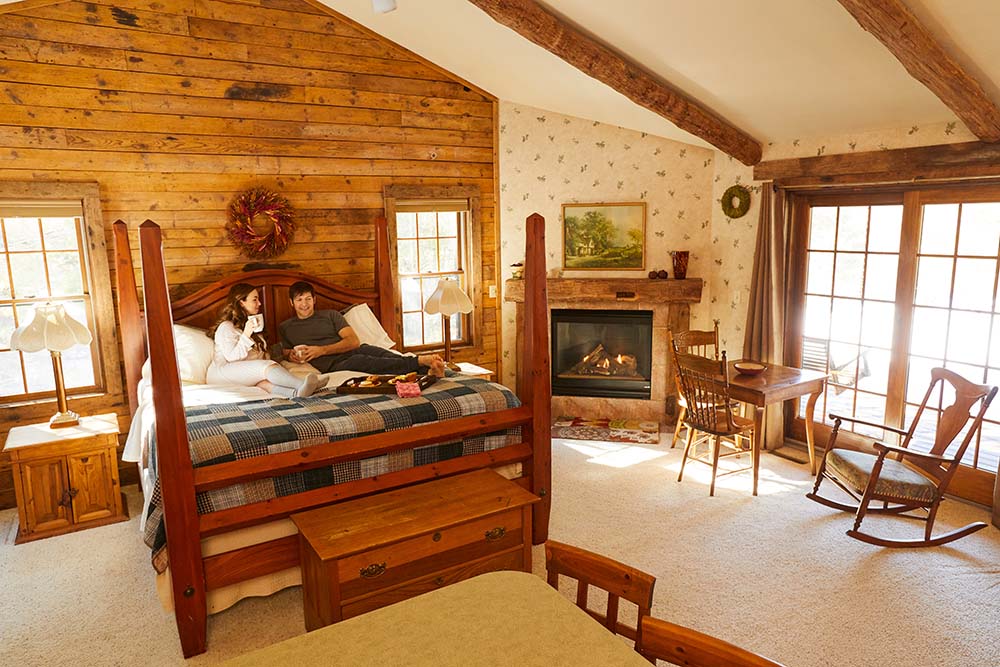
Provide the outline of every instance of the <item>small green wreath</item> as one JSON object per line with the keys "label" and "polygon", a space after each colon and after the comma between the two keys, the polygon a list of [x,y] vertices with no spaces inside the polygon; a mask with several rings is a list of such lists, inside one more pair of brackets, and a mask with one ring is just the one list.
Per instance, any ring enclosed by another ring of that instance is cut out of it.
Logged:
{"label": "small green wreath", "polygon": [[737,184],[730,187],[724,192],[721,201],[722,210],[728,218],[740,218],[748,212],[750,205],[750,192],[746,187]]}
{"label": "small green wreath", "polygon": [[[226,227],[229,238],[233,244],[250,257],[254,259],[266,259],[279,255],[285,251],[290,242],[294,232],[293,210],[288,200],[278,193],[262,188],[252,188],[237,196],[231,203],[228,209],[228,223]],[[253,223],[254,217],[261,215],[271,221],[271,229],[266,233],[258,233],[254,228]]]}

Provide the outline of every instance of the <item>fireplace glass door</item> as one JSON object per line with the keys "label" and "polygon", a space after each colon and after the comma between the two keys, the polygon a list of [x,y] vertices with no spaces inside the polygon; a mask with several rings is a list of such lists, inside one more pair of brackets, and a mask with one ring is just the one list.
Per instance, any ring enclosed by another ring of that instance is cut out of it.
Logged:
{"label": "fireplace glass door", "polygon": [[554,395],[632,398],[649,400],[651,380],[652,311],[552,309],[552,389]]}

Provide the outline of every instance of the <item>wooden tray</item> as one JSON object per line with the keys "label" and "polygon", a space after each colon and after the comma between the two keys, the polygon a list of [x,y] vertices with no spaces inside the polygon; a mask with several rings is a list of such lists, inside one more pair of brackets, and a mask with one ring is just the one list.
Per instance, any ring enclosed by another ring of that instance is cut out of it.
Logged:
{"label": "wooden tray", "polygon": [[[377,375],[382,383],[374,386],[358,386],[358,383],[368,379],[372,375],[360,375],[356,377],[349,378],[336,388],[336,394],[396,394],[396,385],[387,382],[397,376],[389,374],[387,375]],[[438,380],[437,376],[429,375],[425,375],[417,378],[416,382],[422,391],[433,384]]]}

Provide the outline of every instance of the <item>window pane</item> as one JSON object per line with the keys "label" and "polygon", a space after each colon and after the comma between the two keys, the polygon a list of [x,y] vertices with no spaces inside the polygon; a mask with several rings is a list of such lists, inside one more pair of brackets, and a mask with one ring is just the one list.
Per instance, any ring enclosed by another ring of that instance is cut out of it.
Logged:
{"label": "window pane", "polygon": [[938,205],[924,205],[923,210],[923,217],[920,250],[920,254],[940,254],[949,255],[954,254],[955,249],[958,212],[959,206],[955,204],[940,204]]}
{"label": "window pane", "polygon": [[413,313],[403,313],[403,343],[404,347],[417,346],[423,344],[422,333],[422,328],[423,312],[415,312]]}
{"label": "window pane", "polygon": [[901,233],[902,205],[883,205],[871,207],[871,219],[869,231],[868,251],[873,252],[898,252]]}
{"label": "window pane", "polygon": [[889,367],[891,353],[887,350],[864,348],[861,355],[858,382],[858,389],[885,394],[887,390]]}
{"label": "window pane", "polygon": [[[826,413],[838,414],[844,416],[853,416],[854,391],[832,384],[828,384],[826,395]],[[849,426],[845,424],[843,428],[850,430]]]}
{"label": "window pane", "polygon": [[410,212],[405,213],[397,213],[396,217],[397,227],[397,238],[416,238],[416,231],[417,227],[416,220],[416,213]]}
{"label": "window pane", "polygon": [[851,254],[837,253],[836,268],[836,273],[834,277],[834,295],[843,296],[860,297],[862,293],[862,283],[864,275],[864,254]]}
{"label": "window pane", "polygon": [[424,344],[436,344],[443,343],[443,322],[441,314],[424,314]]}
{"label": "window pane", "polygon": [[948,321],[948,310],[915,307],[913,313],[913,320],[911,330],[911,336],[910,353],[938,359],[944,359],[945,343]]}
{"label": "window pane", "polygon": [[919,257],[916,294],[914,303],[918,305],[948,307],[951,287],[952,268],[954,260],[947,258]]}
{"label": "window pane", "polygon": [[401,303],[403,311],[421,311],[423,308],[423,302],[421,298],[420,278],[404,278],[400,280],[401,286]]}
{"label": "window pane", "polygon": [[863,303],[863,312],[861,338],[861,344],[868,346],[874,346],[886,348],[891,348],[895,317],[895,303],[869,302]]}
{"label": "window pane", "polygon": [[[885,397],[857,391],[856,407],[854,417],[878,424],[885,424]],[[856,424],[854,430],[857,433],[879,439],[884,437],[883,429],[864,425]]]}
{"label": "window pane", "polygon": [[438,235],[442,237],[456,237],[458,232],[458,212],[440,212],[438,215]]}
{"label": "window pane", "polygon": [[421,238],[428,238],[435,237],[437,233],[436,213],[432,212],[420,212],[417,214],[418,230],[418,236]]}
{"label": "window pane", "polygon": [[427,240],[421,239],[419,242],[419,265],[421,273],[432,272],[436,272],[439,270],[438,265],[438,258],[437,241],[433,239]]}
{"label": "window pane", "polygon": [[80,256],[78,252],[59,252],[55,253],[45,253],[48,263],[50,282],[53,296],[64,296],[79,295],[83,293],[82,274],[80,264]]}
{"label": "window pane", "polygon": [[997,256],[1000,251],[1000,203],[991,202],[989,203],[963,204],[962,207],[958,246],[958,255],[964,255]]}
{"label": "window pane", "polygon": [[827,339],[829,335],[831,301],[829,297],[807,296],[806,299],[805,318],[803,331],[803,335],[807,337],[822,339]]}
{"label": "window pane", "polygon": [[5,224],[6,238],[9,251],[22,251],[41,250],[42,246],[38,218],[5,218]]}
{"label": "window pane", "polygon": [[[907,380],[907,388],[906,401],[912,403],[920,403],[923,399],[931,380],[931,369],[942,365],[941,361],[935,359],[931,359],[915,356],[909,357],[909,364]],[[911,420],[907,420],[908,425]],[[934,406],[938,405],[935,401]]]}
{"label": "window pane", "polygon": [[865,250],[868,219],[868,207],[841,207],[838,226],[837,245],[837,250]]}
{"label": "window pane", "polygon": [[15,328],[13,314],[13,308],[10,306],[0,306],[0,348],[9,348],[11,335]]}
{"label": "window pane", "polygon": [[[934,443],[940,413],[936,410],[929,409],[931,405],[937,405],[937,401],[931,401],[922,415],[914,433],[910,446],[914,451],[926,452],[930,450]],[[907,405],[905,413],[907,427],[912,423],[918,409],[916,405]],[[930,380],[929,374],[923,383],[923,387],[920,394],[921,398]]]}
{"label": "window pane", "polygon": [[18,352],[8,351],[6,352],[0,352],[0,396],[11,396],[25,393],[25,390],[20,362],[20,355]]}
{"label": "window pane", "polygon": [[956,310],[951,312],[947,350],[947,359],[952,361],[986,365],[990,321],[991,316],[987,314],[966,312]]}
{"label": "window pane", "polygon": [[829,371],[833,382],[845,386],[854,386],[856,382],[857,372],[859,365],[860,355],[858,346],[844,343],[830,343]]}
{"label": "window pane", "polygon": [[1000,316],[994,315],[993,317],[989,357],[989,365],[995,367],[1000,368]]}
{"label": "window pane", "polygon": [[865,282],[865,298],[894,301],[895,297],[898,259],[898,255],[879,255],[869,254],[867,258],[867,268]]}
{"label": "window pane", "polygon": [[461,314],[456,314],[451,317],[451,336],[452,340],[460,340],[464,339],[464,334],[462,326],[462,318]]}
{"label": "window pane", "polygon": [[28,298],[49,296],[46,280],[44,262],[42,253],[19,254],[9,255],[14,285],[14,298]]}
{"label": "window pane", "polygon": [[993,299],[996,268],[996,259],[973,259],[957,258],[956,263],[952,307],[988,311],[993,310]]}
{"label": "window pane", "polygon": [[458,245],[458,239],[457,238],[444,238],[439,240],[440,266],[440,271],[456,271],[459,269],[458,256],[459,252]]}
{"label": "window pane", "polygon": [[833,267],[833,253],[827,252],[818,252],[810,251],[807,255],[807,260],[808,274],[806,291],[810,293],[819,294],[831,294],[832,287]]}
{"label": "window pane", "polygon": [[47,391],[53,391],[55,387],[51,356],[47,350],[34,353],[21,353],[24,359],[25,371],[27,378],[27,392],[32,393]]}
{"label": "window pane", "polygon": [[42,227],[46,250],[74,250],[78,248],[76,219],[70,218],[42,218]]}
{"label": "window pane", "polygon": [[809,249],[833,250],[836,232],[836,225],[837,207],[813,207],[811,211]]}
{"label": "window pane", "polygon": [[440,279],[436,277],[422,280],[422,303],[426,303],[427,301],[434,292]]}
{"label": "window pane", "polygon": [[417,241],[405,240],[400,240],[398,243],[398,269],[400,274],[414,274],[418,273],[417,251]]}
{"label": "window pane", "polygon": [[861,325],[861,301],[834,298],[831,320],[830,340],[851,343],[855,343],[859,340]]}
{"label": "window pane", "polygon": [[62,353],[64,380],[66,388],[85,387],[94,385],[93,360],[91,354],[91,347],[87,345],[78,345]]}
{"label": "window pane", "polygon": [[9,282],[9,277],[6,256],[0,256],[0,299],[10,299],[12,296],[11,288]]}

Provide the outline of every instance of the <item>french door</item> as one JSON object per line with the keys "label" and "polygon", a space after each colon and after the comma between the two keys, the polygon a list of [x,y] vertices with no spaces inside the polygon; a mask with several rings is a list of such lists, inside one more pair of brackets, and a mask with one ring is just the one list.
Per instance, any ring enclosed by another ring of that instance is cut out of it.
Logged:
{"label": "french door", "polygon": [[[843,195],[792,195],[794,228],[792,246],[799,270],[791,277],[795,285],[785,356],[802,366],[828,372],[830,380],[816,411],[818,441],[829,438],[830,412],[903,428],[909,425],[926,390],[932,367],[943,366],[976,383],[1000,385],[1000,186],[928,189]],[[988,411],[982,429],[967,450],[950,492],[989,505],[1000,455],[1000,399]],[[951,397],[939,391],[932,399],[910,446],[921,451],[930,450],[941,409],[949,406]],[[894,436],[871,426],[845,424],[840,437],[860,443],[880,438],[894,443]],[[791,434],[804,439],[803,406],[789,416]]]}

